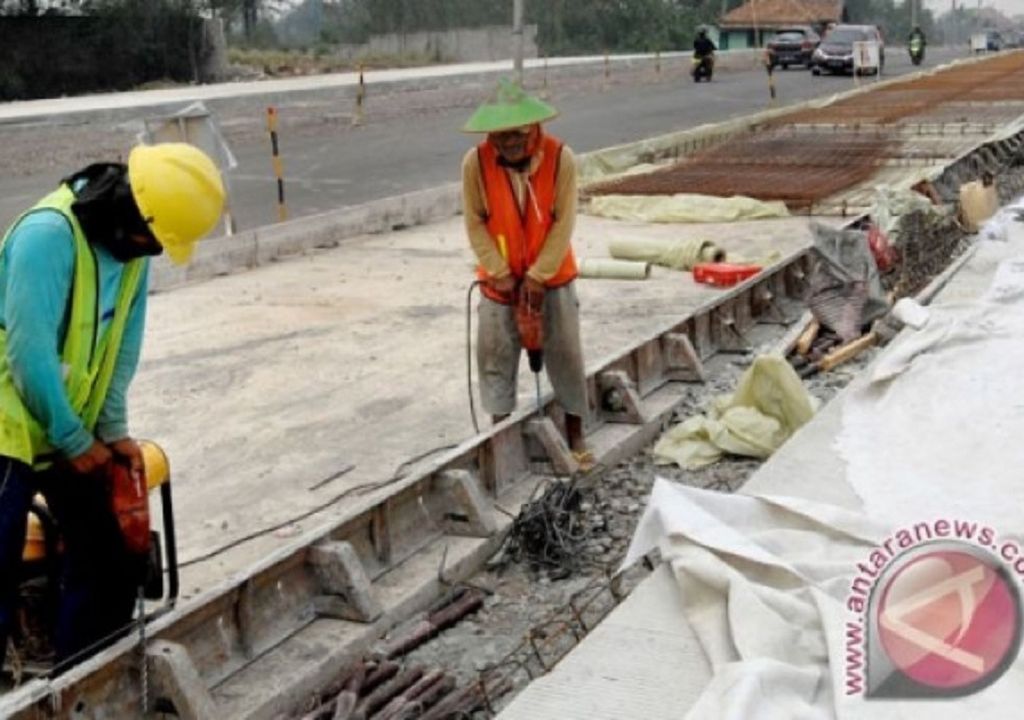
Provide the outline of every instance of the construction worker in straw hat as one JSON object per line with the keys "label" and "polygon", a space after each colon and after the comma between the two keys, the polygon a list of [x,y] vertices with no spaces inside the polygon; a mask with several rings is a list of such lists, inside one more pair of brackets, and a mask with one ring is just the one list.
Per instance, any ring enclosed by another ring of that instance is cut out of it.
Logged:
{"label": "construction worker in straw hat", "polygon": [[568,446],[583,466],[594,463],[585,443],[583,424],[588,408],[575,281],[578,271],[571,243],[577,212],[576,162],[572,151],[558,139],[544,132],[541,124],[556,117],[557,111],[510,81],[501,81],[493,98],[481,105],[467,122],[463,131],[487,135],[463,160],[463,199],[466,230],[476,258],[482,294],[479,310],[478,360],[480,392],[483,406],[498,423],[515,409],[521,342],[515,307],[522,300],[542,315],[544,363],[557,399],[565,411]]}
{"label": "construction worker in straw hat", "polygon": [[214,228],[223,211],[224,191],[220,173],[209,157],[190,145],[172,143],[134,147],[126,163],[93,164],[63,180],[58,188],[15,221],[0,243],[0,669],[13,625],[27,516],[33,496],[41,491],[61,533],[63,566],[55,632],[58,660],[72,658],[130,621],[138,580],[127,570],[120,527],[112,510],[105,470],[116,461],[141,474],[143,455],[127,429],[126,395],[138,362],[144,327],[148,279],[148,257],[166,252],[174,262],[186,263],[196,242]]}

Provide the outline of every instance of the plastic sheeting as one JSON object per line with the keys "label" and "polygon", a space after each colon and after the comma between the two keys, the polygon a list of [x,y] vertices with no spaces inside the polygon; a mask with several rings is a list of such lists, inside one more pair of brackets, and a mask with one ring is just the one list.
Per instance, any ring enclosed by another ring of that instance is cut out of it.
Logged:
{"label": "plastic sheeting", "polygon": [[916,191],[885,186],[880,186],[875,189],[875,201],[870,213],[874,222],[893,245],[901,245],[900,223],[903,216],[916,212],[923,212],[927,218],[939,221],[945,217],[945,213],[928,199]]}
{"label": "plastic sheeting", "polygon": [[832,228],[816,222],[812,227],[816,260],[811,274],[808,304],[813,315],[822,325],[836,332],[847,343],[861,336],[863,327],[887,312],[888,305],[877,267],[868,242],[867,234],[862,231]]}
{"label": "plastic sheeting", "polygon": [[619,220],[655,223],[717,223],[790,217],[789,210],[783,202],[767,202],[740,196],[725,198],[692,194],[678,194],[670,196],[607,195],[594,197],[589,201],[588,214]]}
{"label": "plastic sheeting", "polygon": [[858,618],[848,610],[847,599],[859,568],[894,529],[871,515],[797,498],[732,495],[684,487],[658,479],[622,567],[630,566],[656,547],[674,575],[685,617],[712,667],[712,679],[694,705],[678,709],[677,717],[686,720],[913,720],[925,714],[931,720],[1016,717],[1024,699],[1024,663],[1017,661],[997,683],[970,697],[941,701],[865,699],[862,694],[848,691],[846,665],[848,654],[848,623]]}
{"label": "plastic sheeting", "polygon": [[697,264],[703,262],[720,262],[726,259],[726,254],[711,241],[697,238],[691,238],[672,241],[647,238],[614,239],[609,245],[609,253],[617,260],[645,262],[679,270],[690,270]]}
{"label": "plastic sheeting", "polygon": [[[866,512],[900,522],[899,509],[913,508],[923,517],[954,516],[976,522],[986,522],[1003,532],[1024,536],[1018,502],[992,501],[1001,494],[990,489],[998,487],[1007,499],[1020,496],[1020,472],[1024,464],[1024,376],[1024,254],[1002,263],[988,294],[974,302],[929,307],[929,320],[920,330],[903,332],[872,369],[871,384],[851,395],[844,404],[843,427],[836,444],[848,464],[848,481],[864,500]],[[974,259],[984,262],[986,249],[982,247]],[[990,488],[986,493],[975,492],[979,485]]]}
{"label": "plastic sheeting", "polygon": [[758,458],[767,458],[814,415],[816,404],[803,386],[798,376],[785,359],[777,356],[762,356],[757,358],[740,379],[735,392],[716,399],[707,415],[690,418],[665,433],[653,448],[655,459],[663,464],[674,463],[684,468],[694,469],[717,462],[725,453]]}

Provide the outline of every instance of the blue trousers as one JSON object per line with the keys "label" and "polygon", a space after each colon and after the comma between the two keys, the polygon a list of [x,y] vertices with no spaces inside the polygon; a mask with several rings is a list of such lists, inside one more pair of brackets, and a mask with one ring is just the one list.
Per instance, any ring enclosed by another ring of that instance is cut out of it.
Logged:
{"label": "blue trousers", "polygon": [[59,528],[63,546],[60,569],[59,594],[54,639],[58,662],[81,659],[112,641],[118,630],[130,623],[140,577],[140,560],[131,556],[125,549],[119,525],[110,505],[109,491],[103,474],[81,475],[54,469],[38,472],[18,461],[0,456],[0,668],[16,615],[27,517],[33,496],[41,491]]}

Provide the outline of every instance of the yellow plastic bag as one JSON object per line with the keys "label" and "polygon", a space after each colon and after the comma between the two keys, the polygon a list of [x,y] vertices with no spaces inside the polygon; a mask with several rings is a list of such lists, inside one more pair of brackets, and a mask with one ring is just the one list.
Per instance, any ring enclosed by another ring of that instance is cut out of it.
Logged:
{"label": "yellow plastic bag", "polygon": [[960,196],[961,218],[966,232],[974,233],[978,232],[983,224],[999,210],[999,199],[997,189],[994,183],[986,186],[981,180],[963,184],[960,189]]}
{"label": "yellow plastic bag", "polygon": [[717,462],[724,453],[766,459],[798,429],[808,422],[816,410],[816,402],[807,392],[798,376],[786,360],[776,355],[759,356],[743,375],[733,393],[716,399],[706,416],[693,417],[666,432],[653,448],[656,461],[665,464],[674,463],[686,469],[697,469]]}

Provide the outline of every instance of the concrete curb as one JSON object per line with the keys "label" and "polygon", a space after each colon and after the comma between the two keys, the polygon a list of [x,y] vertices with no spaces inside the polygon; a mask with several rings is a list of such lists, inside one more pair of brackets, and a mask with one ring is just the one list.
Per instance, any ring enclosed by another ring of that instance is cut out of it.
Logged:
{"label": "concrete curb", "polygon": [[180,286],[262,266],[289,256],[299,255],[313,250],[337,247],[343,240],[361,235],[382,233],[447,219],[461,213],[461,184],[453,183],[438,187],[380,200],[331,212],[246,231],[230,237],[219,237],[199,244],[196,254],[188,266],[176,266],[165,257],[158,258],[151,266],[150,287],[153,292],[164,291]]}

